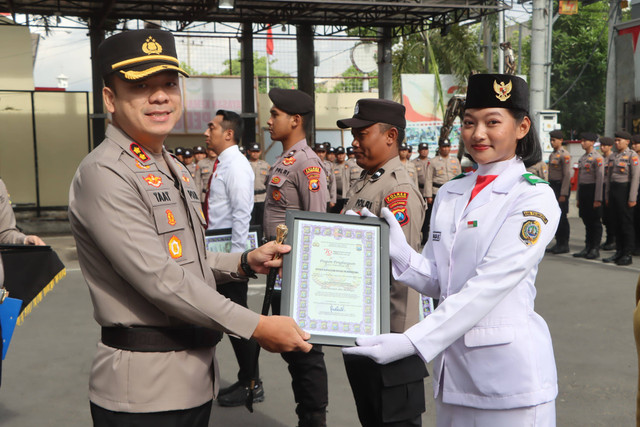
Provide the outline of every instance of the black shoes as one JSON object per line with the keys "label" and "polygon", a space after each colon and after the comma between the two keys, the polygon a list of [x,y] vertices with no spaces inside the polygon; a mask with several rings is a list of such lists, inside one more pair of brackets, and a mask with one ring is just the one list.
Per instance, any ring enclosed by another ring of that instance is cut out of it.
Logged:
{"label": "black shoes", "polygon": [[605,250],[614,250],[616,249],[616,245],[615,241],[606,242],[606,240],[600,247],[600,249]]}
{"label": "black shoes", "polygon": [[574,257],[580,258],[578,257],[586,258],[587,254],[590,252],[588,248],[586,246],[582,251],[573,254],[573,258]]}
{"label": "black shoes", "polygon": [[550,252],[553,254],[562,254],[567,253],[571,250],[570,249],[567,243],[563,245],[555,245]]}
{"label": "black shoes", "polygon": [[615,261],[616,265],[624,266],[632,264],[632,259],[631,255],[623,255]]}
{"label": "black shoes", "polygon": [[602,261],[606,263],[617,262],[618,259],[622,257],[622,254],[617,252],[612,255],[612,256],[605,258],[603,258]]}
{"label": "black shoes", "polygon": [[585,256],[586,259],[590,259],[591,260],[599,258],[600,254],[598,249],[596,248],[591,248]]}
{"label": "black shoes", "polygon": [[[246,402],[249,392],[249,385],[239,382],[239,381],[230,386],[220,390],[217,401],[220,406],[227,407],[231,407],[244,406]],[[258,381],[255,386],[253,392],[253,403],[263,402],[265,398],[264,395],[264,390],[261,381]]]}

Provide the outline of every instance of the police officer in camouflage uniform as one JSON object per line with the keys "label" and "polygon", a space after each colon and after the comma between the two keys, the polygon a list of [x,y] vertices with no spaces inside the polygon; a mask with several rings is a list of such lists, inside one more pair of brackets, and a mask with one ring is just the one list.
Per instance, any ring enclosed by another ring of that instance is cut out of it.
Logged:
{"label": "police officer in camouflage uniform", "polygon": [[579,209],[579,215],[582,219],[585,226],[585,248],[579,252],[572,255],[575,257],[583,257],[587,259],[595,259],[599,257],[599,250],[602,234],[602,227],[601,218],[603,194],[602,195],[604,176],[604,165],[602,156],[594,148],[595,142],[598,138],[596,134],[591,132],[584,132],[580,134],[582,148],[585,150],[585,154],[580,158],[578,164],[579,170],[577,196],[577,206]]}
{"label": "police officer in camouflage uniform", "polygon": [[[306,137],[314,108],[312,97],[301,91],[274,88],[268,93],[273,105],[270,110],[270,118],[267,123],[272,140],[281,142],[283,146],[283,153],[271,168],[267,177],[267,183],[264,218],[265,235],[275,237],[277,225],[285,223],[286,210],[291,209],[320,212],[325,212],[327,204],[327,183],[326,172],[321,161],[308,145]],[[309,353],[283,353],[282,356],[288,364],[300,427],[326,427],[326,408],[328,404],[328,382],[322,346],[315,344]],[[280,314],[280,295],[274,295],[273,303],[273,314]]]}
{"label": "police officer in camouflage uniform", "polygon": [[554,150],[549,157],[549,182],[555,194],[561,209],[561,216],[555,237],[556,241],[555,245],[547,249],[546,252],[556,254],[569,253],[569,243],[570,227],[567,217],[571,187],[570,181],[572,172],[571,155],[562,147],[563,137],[562,131],[555,130],[550,133],[550,138],[551,144]]}
{"label": "police officer in camouflage uniform", "polygon": [[[601,247],[602,250],[611,250],[615,249],[615,233],[611,208],[607,203],[603,203],[603,210],[602,221],[604,225],[606,233],[606,238]],[[614,154],[612,150],[614,143],[614,138],[608,137],[600,137],[600,147],[603,158],[604,169],[603,192],[603,199],[605,194],[605,188],[607,184],[609,175],[609,161],[613,158]]]}
{"label": "police officer in camouflage uniform", "polygon": [[609,162],[609,174],[605,197],[607,202],[612,208],[616,233],[616,251],[614,255],[603,259],[603,262],[614,262],[618,265],[630,265],[632,261],[632,255],[635,237],[634,232],[633,215],[637,200],[640,175],[639,157],[629,146],[631,136],[627,131],[617,131],[615,135],[615,144],[618,152]]}
{"label": "police officer in camouflage uniform", "polygon": [[[350,188],[344,211],[352,210],[362,214],[364,208],[379,216],[382,208],[387,207],[392,211],[402,227],[408,242],[414,249],[418,250],[425,209],[424,200],[417,186],[398,156],[399,147],[404,138],[405,126],[405,107],[392,101],[377,99],[360,99],[356,105],[354,116],[350,119],[338,120],[337,125],[341,128],[352,128],[354,152],[358,163],[364,170],[359,180]],[[344,354],[345,365],[356,403],[360,420],[363,426],[410,425],[421,425],[420,414],[425,410],[423,378],[427,375],[425,364],[419,357],[411,356],[389,365],[380,365],[365,357]],[[419,321],[419,294],[392,279],[390,296],[391,302],[391,332],[402,332]]]}

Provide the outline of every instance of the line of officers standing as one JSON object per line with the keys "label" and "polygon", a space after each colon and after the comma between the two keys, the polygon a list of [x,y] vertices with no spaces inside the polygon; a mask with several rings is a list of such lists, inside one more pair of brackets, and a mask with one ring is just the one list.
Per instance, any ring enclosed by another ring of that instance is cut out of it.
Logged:
{"label": "line of officers standing", "polygon": [[[636,209],[640,178],[639,156],[640,150],[640,135],[632,135],[625,131],[616,131],[614,137],[599,136],[592,132],[584,132],[580,134],[580,140],[584,153],[578,161],[577,199],[576,204],[579,210],[579,215],[585,226],[585,247],[572,256],[595,260],[600,257],[600,250],[615,250],[614,254],[602,259],[604,263],[614,263],[618,265],[628,265],[632,263],[632,255],[640,255],[640,210]],[[573,166],[569,152],[563,148],[563,133],[559,130],[550,132],[550,139],[553,150],[549,157],[548,170],[548,179],[553,189],[562,212],[555,238],[555,245],[547,249],[548,253],[557,254],[568,253],[570,230],[567,216],[571,191],[571,177],[573,173]],[[527,170],[545,179],[543,165],[537,164]],[[606,239],[602,243],[603,225],[606,230]],[[600,153],[593,146],[600,141]]]}

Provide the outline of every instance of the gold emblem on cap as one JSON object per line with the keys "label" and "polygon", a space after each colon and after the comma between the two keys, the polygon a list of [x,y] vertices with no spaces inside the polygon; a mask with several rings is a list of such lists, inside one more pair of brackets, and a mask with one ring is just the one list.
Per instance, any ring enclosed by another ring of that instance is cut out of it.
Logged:
{"label": "gold emblem on cap", "polygon": [[493,87],[496,94],[496,98],[503,102],[510,98],[510,93],[512,89],[512,82],[510,81],[506,84],[501,81],[499,85],[495,79],[494,82]]}
{"label": "gold emblem on cap", "polygon": [[147,54],[158,54],[162,53],[162,47],[158,42],[157,43],[153,37],[149,36],[146,41],[142,46],[142,51]]}

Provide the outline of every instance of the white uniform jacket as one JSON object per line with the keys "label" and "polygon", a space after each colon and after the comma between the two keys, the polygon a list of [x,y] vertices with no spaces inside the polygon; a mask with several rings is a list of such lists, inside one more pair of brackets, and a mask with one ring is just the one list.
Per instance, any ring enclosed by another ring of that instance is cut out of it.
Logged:
{"label": "white uniform jacket", "polygon": [[559,219],[560,211],[552,189],[544,182],[533,184],[523,177],[526,171],[522,161],[515,159],[481,167],[494,169],[480,174],[496,174],[496,169],[502,169],[497,178],[468,203],[478,172],[448,182],[441,188],[435,201],[430,228],[430,237],[422,255],[412,253],[409,265],[404,271],[394,263],[394,276],[400,281],[431,297],[440,298],[440,305],[431,315],[405,332],[426,362],[434,359],[434,395],[441,393],[445,403],[488,409],[506,409],[535,405],[554,400],[557,394],[557,377],[551,339],[546,323],[534,310],[535,280],[539,263],[544,255],[545,248],[554,236]]}

